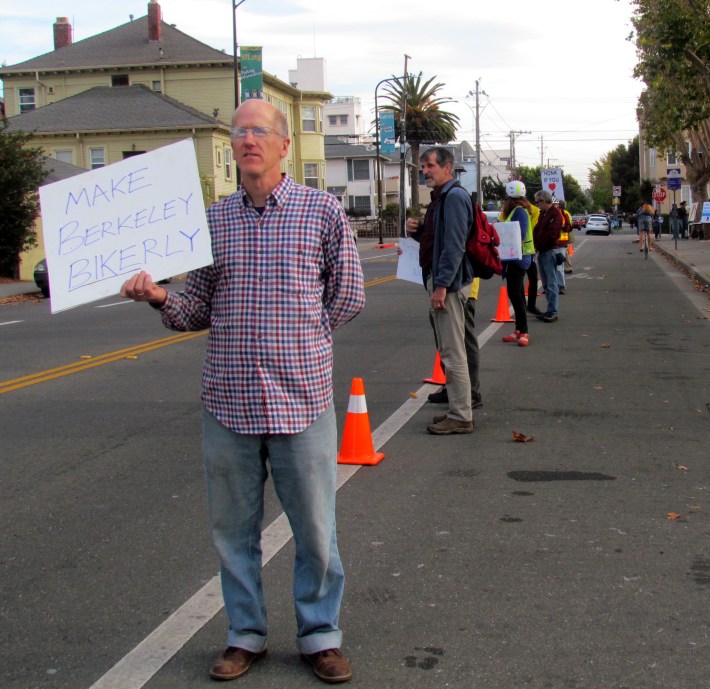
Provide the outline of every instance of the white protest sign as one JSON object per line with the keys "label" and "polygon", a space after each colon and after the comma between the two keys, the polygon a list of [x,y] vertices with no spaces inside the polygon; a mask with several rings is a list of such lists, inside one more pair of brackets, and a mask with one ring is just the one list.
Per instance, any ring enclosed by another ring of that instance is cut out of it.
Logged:
{"label": "white protest sign", "polygon": [[564,201],[565,199],[563,185],[562,171],[561,168],[543,168],[541,171],[542,189],[550,192],[553,197],[553,203],[555,199],[557,200]]}
{"label": "white protest sign", "polygon": [[155,281],[213,263],[211,246],[193,141],[187,139],[177,143],[39,188],[47,264],[50,283],[52,313],[117,294],[126,277],[145,269]]}
{"label": "white protest sign", "polygon": [[400,238],[400,246],[402,252],[399,257],[396,278],[404,280],[414,282],[420,285],[423,285],[422,271],[419,265],[419,243],[411,238]]}
{"label": "white protest sign", "polygon": [[700,221],[702,223],[706,223],[710,222],[710,201],[704,201],[702,208],[702,213]]}
{"label": "white protest sign", "polygon": [[522,257],[522,244],[520,223],[517,220],[512,222],[496,222],[494,226],[500,238],[500,244],[498,248],[499,255],[502,261],[515,260],[520,260]]}

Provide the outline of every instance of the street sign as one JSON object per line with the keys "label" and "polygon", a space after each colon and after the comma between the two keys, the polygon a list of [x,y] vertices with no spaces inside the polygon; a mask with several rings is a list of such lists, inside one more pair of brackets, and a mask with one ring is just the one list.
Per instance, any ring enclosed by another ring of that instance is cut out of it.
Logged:
{"label": "street sign", "polygon": [[667,196],[666,191],[664,188],[661,187],[654,190],[652,194],[654,199],[655,200],[661,203],[665,200],[666,196]]}
{"label": "street sign", "polygon": [[667,168],[667,185],[669,190],[676,190],[681,189],[682,184],[681,173],[681,169],[677,167],[673,168]]}
{"label": "street sign", "polygon": [[613,195],[614,197],[618,197],[621,196],[622,190],[621,186],[613,186]]}

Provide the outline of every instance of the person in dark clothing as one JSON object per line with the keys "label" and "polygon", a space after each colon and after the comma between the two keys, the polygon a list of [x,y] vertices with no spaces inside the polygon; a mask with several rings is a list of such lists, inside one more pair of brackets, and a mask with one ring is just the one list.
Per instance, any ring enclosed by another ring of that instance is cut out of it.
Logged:
{"label": "person in dark clothing", "polygon": [[556,249],[562,228],[563,223],[561,214],[557,206],[553,204],[551,194],[545,190],[540,190],[535,195],[535,200],[540,209],[540,215],[537,223],[533,231],[534,246],[538,254],[538,264],[542,277],[545,294],[547,301],[547,308],[544,315],[537,317],[546,322],[550,323],[558,320],[558,297]]}

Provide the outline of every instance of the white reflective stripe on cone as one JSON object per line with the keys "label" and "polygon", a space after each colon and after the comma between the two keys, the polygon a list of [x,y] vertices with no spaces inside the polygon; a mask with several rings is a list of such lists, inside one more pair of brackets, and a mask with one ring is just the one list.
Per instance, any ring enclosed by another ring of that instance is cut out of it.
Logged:
{"label": "white reflective stripe on cone", "polygon": [[366,399],[364,395],[351,395],[349,399],[348,409],[348,413],[354,413],[358,414],[367,413]]}

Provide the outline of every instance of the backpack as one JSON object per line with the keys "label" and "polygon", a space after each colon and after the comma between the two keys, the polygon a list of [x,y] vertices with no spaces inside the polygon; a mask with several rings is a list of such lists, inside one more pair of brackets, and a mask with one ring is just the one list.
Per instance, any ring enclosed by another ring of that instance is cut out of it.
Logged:
{"label": "backpack", "polygon": [[[500,239],[498,234],[478,205],[473,200],[472,194],[473,220],[467,240],[465,249],[467,258],[473,269],[474,277],[489,280],[494,274],[502,275],[503,267],[497,248],[500,244]],[[442,221],[444,218],[444,203],[449,190],[438,198],[441,205]],[[458,181],[452,187],[457,186],[463,188]]]}
{"label": "backpack", "polygon": [[503,268],[497,247],[501,244],[498,233],[477,204],[473,202],[474,223],[466,244],[466,254],[473,268],[474,276],[483,279],[490,279],[494,274],[502,276]]}

